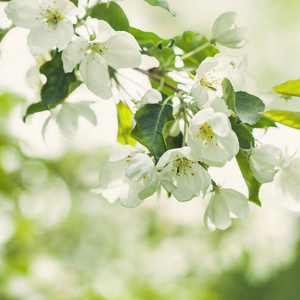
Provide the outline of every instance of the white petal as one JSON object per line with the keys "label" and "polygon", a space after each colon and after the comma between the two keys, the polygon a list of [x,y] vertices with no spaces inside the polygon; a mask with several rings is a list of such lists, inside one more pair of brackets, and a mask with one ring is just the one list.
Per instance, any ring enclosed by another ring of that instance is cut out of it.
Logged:
{"label": "white petal", "polygon": [[212,117],[211,116],[210,124],[211,128],[215,134],[221,137],[225,137],[226,136],[230,133],[231,129],[231,126],[228,118],[225,114],[221,113],[214,113]]}
{"label": "white petal", "polygon": [[227,105],[226,105],[224,100],[217,96],[216,96],[210,101],[209,101],[208,105],[213,108],[215,112],[219,112],[223,113],[228,117],[230,117],[232,113],[230,109],[227,108]]}
{"label": "white petal", "polygon": [[244,28],[236,28],[223,32],[216,37],[216,42],[227,47],[234,48],[239,48],[244,45],[245,39],[245,35],[247,30]]}
{"label": "white petal", "polygon": [[36,26],[41,25],[42,25],[43,19],[41,15],[41,10],[39,7],[39,3],[35,0],[11,0],[5,8],[5,12],[8,18],[17,26],[30,29]]}
{"label": "white petal", "polygon": [[207,208],[205,212],[204,219],[205,224],[209,227],[208,219],[216,228],[223,230],[227,229],[231,224],[231,220],[228,207],[225,199],[217,192],[215,192],[211,199]]}
{"label": "white petal", "polygon": [[143,202],[143,200],[138,197],[138,194],[141,189],[143,186],[141,182],[126,182],[128,183],[122,185],[120,188],[120,201],[122,205],[129,208],[133,208],[137,206]]}
{"label": "white petal", "polygon": [[157,168],[158,170],[162,169],[165,165],[171,162],[176,159],[185,157],[191,160],[193,160],[193,153],[191,153],[191,149],[187,147],[183,147],[179,148],[171,149],[165,152],[160,158],[157,164]]}
{"label": "white petal", "polygon": [[65,136],[69,138],[73,138],[75,135],[77,131],[78,125],[78,115],[76,109],[70,105],[66,104],[68,105],[63,105],[59,112],[58,113],[56,119],[56,121],[60,129]]}
{"label": "white petal", "polygon": [[58,40],[55,31],[52,26],[44,27],[46,26],[39,26],[32,28],[28,36],[28,46],[32,55],[38,55],[45,51],[52,49],[56,44]]}
{"label": "white petal", "polygon": [[199,108],[201,108],[207,103],[208,99],[208,94],[207,89],[203,87],[199,84],[195,85],[194,85],[191,90],[191,95],[194,97]]}
{"label": "white petal", "polygon": [[247,218],[249,214],[249,208],[248,199],[242,194],[235,190],[231,189],[222,189],[224,188],[220,189],[220,192],[224,198],[225,198],[230,212],[232,212],[236,217],[241,218]]}
{"label": "white petal", "polygon": [[139,151],[138,149],[130,145],[123,145],[117,149],[110,155],[109,160],[113,162],[114,161],[118,161],[126,158],[131,156],[132,157]]}
{"label": "white petal", "polygon": [[80,11],[76,6],[75,4],[68,0],[56,0],[54,1],[52,0],[53,2],[52,8],[53,7],[58,10],[61,15],[65,17],[69,17],[76,16]]}
{"label": "white petal", "polygon": [[106,21],[103,20],[99,20],[98,25],[98,31],[96,41],[100,43],[102,43],[106,41],[117,33],[115,31]]}
{"label": "white petal", "polygon": [[104,188],[113,188],[122,185],[126,180],[125,172],[128,165],[128,161],[127,163],[125,159],[122,160],[113,162],[109,161],[106,162],[103,166],[101,170],[99,179],[100,183],[100,186]]}
{"label": "white petal", "polygon": [[236,18],[236,12],[230,11],[232,12],[227,12],[220,15],[215,21],[213,25],[212,31],[212,35],[214,39],[215,38],[221,33],[230,29],[234,23]]}
{"label": "white petal", "polygon": [[150,89],[150,91],[149,89],[138,103],[137,102],[136,108],[138,108],[145,104],[149,104],[147,103],[154,104],[160,102],[162,100],[162,96],[160,92],[158,90],[154,89]]}
{"label": "white petal", "polygon": [[86,51],[88,47],[88,43],[85,39],[81,38],[77,38],[75,41],[71,42],[68,46],[62,53],[62,59],[64,70],[66,73],[71,72],[75,67],[84,57]]}
{"label": "white petal", "polygon": [[141,179],[143,180],[144,188],[138,193],[138,197],[141,199],[144,199],[150,196],[155,193],[158,189],[158,187],[159,183],[157,170],[154,168],[147,174],[145,179]]}
{"label": "white petal", "polygon": [[84,58],[80,65],[80,72],[83,78],[84,82],[88,88],[90,90],[96,95],[104,99],[109,99],[112,95],[111,89],[109,85],[109,76],[107,68],[99,54],[91,53]]}
{"label": "white petal", "polygon": [[[202,125],[210,119],[213,115],[213,113],[214,113],[212,108],[205,108],[197,113],[193,118],[191,122],[191,126],[193,127],[197,127],[197,126]],[[197,129],[198,130],[200,128],[197,128]]]}
{"label": "white petal", "polygon": [[205,74],[213,69],[218,65],[218,61],[214,58],[216,57],[207,57],[199,66],[196,72],[195,82],[199,84],[200,84],[200,81]]}
{"label": "white petal", "polygon": [[139,66],[141,62],[141,55],[138,44],[132,35],[126,32],[115,32],[117,33],[107,40],[104,44],[109,49],[105,53],[104,58],[107,64],[114,68],[126,68],[130,67],[134,68]]}
{"label": "white petal", "polygon": [[68,19],[64,19],[60,21],[59,21],[56,26],[56,30],[55,30],[58,42],[57,41],[56,45],[59,51],[61,51],[67,47],[71,40],[74,32],[73,26],[71,22],[72,21],[66,20]]}
{"label": "white petal", "polygon": [[97,118],[94,111],[88,106],[94,102],[85,101],[81,101],[76,103],[70,104],[68,105],[72,105],[76,110],[77,114],[82,116],[92,124],[95,126],[97,125]]}

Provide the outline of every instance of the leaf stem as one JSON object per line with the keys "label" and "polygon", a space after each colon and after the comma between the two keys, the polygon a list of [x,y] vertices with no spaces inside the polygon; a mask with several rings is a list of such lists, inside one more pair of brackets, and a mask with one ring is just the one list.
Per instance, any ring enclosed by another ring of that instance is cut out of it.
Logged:
{"label": "leaf stem", "polygon": [[206,42],[206,43],[191,51],[185,54],[180,57],[181,59],[182,60],[183,60],[191,56],[204,49],[210,45],[210,42]]}

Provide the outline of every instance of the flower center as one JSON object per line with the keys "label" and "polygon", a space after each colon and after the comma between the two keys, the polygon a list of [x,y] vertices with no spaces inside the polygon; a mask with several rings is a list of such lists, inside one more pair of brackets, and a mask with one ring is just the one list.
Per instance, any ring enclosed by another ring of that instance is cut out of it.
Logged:
{"label": "flower center", "polygon": [[200,85],[202,86],[206,86],[206,87],[215,91],[216,91],[218,86],[220,83],[220,78],[216,77],[213,71],[215,71],[213,68],[212,72],[209,72],[204,75],[200,80]]}
{"label": "flower center", "polygon": [[57,8],[47,9],[46,10],[42,8],[41,8],[43,12],[42,15],[45,19],[45,23],[46,23],[50,24],[55,25],[61,20],[63,20],[63,16],[60,14],[58,9]]}
{"label": "flower center", "polygon": [[[203,142],[204,140],[204,145],[207,145],[207,142],[211,142],[215,134],[211,128],[212,127],[205,122],[200,128],[199,130],[199,134],[197,134],[197,138],[202,138]],[[216,146],[218,145],[216,142]]]}
{"label": "flower center", "polygon": [[100,54],[102,56],[104,56],[106,51],[109,49],[104,45],[104,44],[96,42],[96,43],[91,44],[89,48],[90,50],[91,48],[92,52]]}
{"label": "flower center", "polygon": [[197,163],[194,161],[188,160],[187,158],[183,157],[184,158],[180,158],[172,162],[172,172],[176,172],[176,176],[181,176],[181,174],[187,175],[190,174],[193,176],[195,175],[192,171],[192,164]]}

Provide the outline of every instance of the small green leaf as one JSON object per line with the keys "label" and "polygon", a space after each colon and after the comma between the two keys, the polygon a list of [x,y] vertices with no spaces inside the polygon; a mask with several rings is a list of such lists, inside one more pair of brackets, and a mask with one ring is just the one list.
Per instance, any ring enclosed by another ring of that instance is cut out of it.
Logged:
{"label": "small green leaf", "polygon": [[10,27],[6,29],[1,29],[0,27],[0,43],[2,40],[12,27]]}
{"label": "small green leaf", "polygon": [[146,51],[156,46],[156,45],[160,42],[164,40],[152,32],[145,32],[139,29],[138,29],[131,27],[130,26],[129,33],[132,34],[134,36],[141,48],[143,54],[143,51]]}
{"label": "small green leaf", "polygon": [[170,8],[168,2],[165,0],[143,0],[145,1],[149,4],[153,6],[158,6],[168,11],[174,16],[175,16],[175,12]]}
{"label": "small green leaf", "polygon": [[274,87],[273,88],[276,92],[281,94],[291,96],[295,96],[300,97],[300,79],[296,80],[292,80],[288,81],[287,82]]}
{"label": "small green leaf", "polygon": [[240,151],[236,156],[237,161],[240,169],[248,188],[249,195],[248,200],[249,198],[249,201],[253,202],[261,207],[261,203],[259,199],[259,191],[261,184],[256,180],[251,171],[247,156],[245,155]]}
{"label": "small green leaf", "polygon": [[271,110],[273,111],[268,111],[263,114],[263,116],[267,118],[271,121],[280,123],[285,125],[296,129],[300,129],[300,112],[283,111],[277,110]]}
{"label": "small green leaf", "polygon": [[254,128],[261,128],[266,129],[270,127],[277,127],[275,123],[271,120],[265,117],[264,113],[261,118],[258,121],[258,122],[253,125],[251,125],[252,130]]}
{"label": "small green leaf", "polygon": [[252,125],[254,124],[259,120],[261,116],[264,111],[265,107],[264,103],[257,97],[253,95],[249,94],[245,92],[236,92],[235,95],[235,111],[237,116],[238,122],[239,123],[249,123],[247,124]]}
{"label": "small green leaf", "polygon": [[131,130],[132,132],[132,122],[133,114],[127,105],[121,101],[117,104],[118,120],[118,141],[122,144],[129,144],[135,146],[136,142],[130,135]]}
{"label": "small green leaf", "polygon": [[166,146],[163,134],[163,128],[166,123],[173,120],[172,110],[173,112],[172,105],[166,104],[146,104],[137,111],[135,115],[136,125],[132,132],[131,131],[131,136],[143,145],[155,156],[156,163],[162,155],[166,150]]}
{"label": "small green leaf", "polygon": [[254,138],[251,131],[252,131],[252,129],[247,127],[246,124],[236,124],[236,119],[235,121],[232,117],[230,118],[232,129],[236,134],[238,138],[239,143],[239,147],[243,149],[251,149],[254,145]]}
{"label": "small green leaf", "polygon": [[117,3],[113,2],[109,2],[109,4],[105,3],[101,3],[95,6],[92,11],[91,16],[92,18],[96,18],[100,20],[103,20],[110,24],[113,29],[119,31],[128,31],[129,29],[129,22],[126,15],[123,10]]}
{"label": "small green leaf", "polygon": [[[169,96],[175,94],[175,90],[170,87],[172,86],[177,87],[177,84],[179,84],[167,75],[164,75],[164,77],[160,77],[158,72],[157,78],[161,79],[161,81],[159,82],[150,78],[151,86],[155,89],[160,89],[162,93],[163,93]],[[154,70],[153,75],[155,75],[156,74]],[[159,70],[158,71],[159,73]],[[162,84],[163,83],[165,84]]]}
{"label": "small green leaf", "polygon": [[39,103],[34,103],[30,105],[27,109],[25,114],[23,118],[23,122],[25,122],[27,117],[32,114],[39,112],[45,111],[47,110],[43,104],[42,102],[37,102]]}
{"label": "small green leaf", "polygon": [[[208,42],[207,38],[202,35],[198,33],[195,33],[191,31],[185,31],[182,35],[175,37],[175,45],[184,51],[184,53],[188,53],[201,46]],[[207,46],[207,47],[200,51],[184,59],[185,67],[187,67],[198,68],[199,64],[207,57],[209,57],[213,56],[219,52],[214,46]]]}
{"label": "small green leaf", "polygon": [[235,93],[232,85],[230,81],[226,78],[224,78],[222,82],[223,98],[228,108],[235,112]]}
{"label": "small green leaf", "polygon": [[69,94],[69,86],[77,80],[75,76],[74,71],[66,74],[64,71],[62,62],[61,57],[61,53],[56,53],[55,57],[50,61],[46,62],[46,63],[40,67],[40,72],[46,76],[47,80],[46,84],[42,87],[41,92],[41,96],[42,102],[45,108],[48,109],[50,104],[57,104],[66,98]]}

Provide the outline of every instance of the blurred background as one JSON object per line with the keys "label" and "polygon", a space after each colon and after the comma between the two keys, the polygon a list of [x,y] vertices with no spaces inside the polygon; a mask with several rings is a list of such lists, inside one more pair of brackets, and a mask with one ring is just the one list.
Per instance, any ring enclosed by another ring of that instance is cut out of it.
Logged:
{"label": "blurred background", "polygon": [[[42,135],[42,126],[48,116],[47,112],[32,116],[24,125],[21,119],[28,104],[39,100],[37,92],[34,88],[36,63],[26,46],[27,30],[16,28],[9,32],[0,45],[1,54],[0,59],[0,300],[67,300],[71,299],[104,300],[166,300],[238,300],[242,299],[281,300],[298,300],[300,293],[300,231],[299,214],[288,211],[277,196],[273,184],[265,184],[261,189],[260,196],[262,208],[250,204],[251,211],[248,220],[236,220],[228,230],[211,232],[203,225],[203,215],[208,201],[196,198],[186,203],[179,203],[174,198],[157,200],[154,196],[135,209],[124,208],[118,203],[111,204],[90,190],[98,187],[98,178],[101,167],[116,146],[117,124],[114,101],[101,101],[85,90],[74,96],[74,100],[95,100],[93,107],[97,113],[98,125],[94,127],[83,120],[79,122],[78,133],[72,141],[63,137],[54,122],[50,123],[44,139]],[[173,17],[162,9],[150,6],[140,0],[127,0],[120,2],[130,21],[130,25],[146,31],[152,31],[166,39],[180,34],[185,30],[192,30],[210,36],[211,26],[219,14],[233,10],[238,13],[238,25],[248,27],[248,43],[244,48],[237,50],[219,48],[221,52],[232,55],[247,56],[249,70],[258,81],[262,92],[270,90],[274,86],[291,79],[299,79],[300,22],[299,18],[300,2],[296,0],[234,1],[168,0],[170,5],[178,16]],[[300,132],[280,125],[266,134],[258,132],[261,141],[274,144],[292,155],[300,148]],[[212,168],[211,174],[219,184],[248,193],[234,161],[219,169]],[[10,26],[3,11],[6,4],[0,2],[0,27]],[[146,87],[150,84],[144,78],[139,82]]]}

